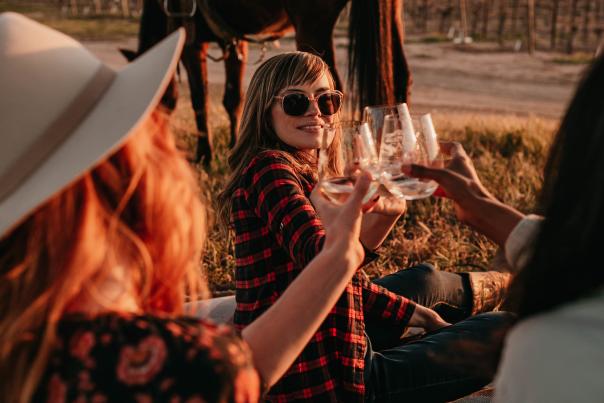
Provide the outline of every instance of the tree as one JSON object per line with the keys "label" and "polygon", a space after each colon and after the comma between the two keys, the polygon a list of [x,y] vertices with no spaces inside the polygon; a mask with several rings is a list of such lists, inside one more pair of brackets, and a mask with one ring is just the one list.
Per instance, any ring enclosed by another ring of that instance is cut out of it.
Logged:
{"label": "tree", "polygon": [[482,37],[483,39],[487,39],[488,35],[488,27],[490,12],[490,8],[491,0],[482,0],[483,24],[482,22]]}
{"label": "tree", "polygon": [[560,0],[553,0],[552,7],[551,25],[550,38],[550,49],[553,50],[556,48],[557,32],[558,16],[559,10]]}
{"label": "tree", "polygon": [[584,46],[587,46],[589,37],[589,26],[590,14],[592,2],[591,0],[584,0],[583,20],[582,33],[582,41]]}
{"label": "tree", "polygon": [[506,0],[499,0],[499,13],[498,36],[498,41],[500,46],[503,46],[504,42],[504,37],[505,25],[507,17],[507,13]]}
{"label": "tree", "polygon": [[566,51],[568,54],[572,54],[574,50],[574,40],[577,33],[578,29],[576,22],[576,19],[578,15],[578,0],[570,0],[570,15],[568,25],[569,23],[568,30],[568,38],[566,46]]}
{"label": "tree", "polygon": [[535,0],[528,0],[527,9],[527,47],[529,54],[533,54],[535,50],[536,43],[535,22],[536,22],[535,15]]}

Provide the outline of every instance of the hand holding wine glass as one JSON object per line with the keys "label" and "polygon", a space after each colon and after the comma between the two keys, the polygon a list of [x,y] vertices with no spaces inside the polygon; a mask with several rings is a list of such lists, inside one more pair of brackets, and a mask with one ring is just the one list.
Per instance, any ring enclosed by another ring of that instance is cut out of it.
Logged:
{"label": "hand holding wine glass", "polygon": [[475,211],[476,200],[481,199],[490,199],[495,200],[495,198],[484,186],[480,180],[472,162],[460,143],[456,142],[441,142],[440,146],[444,155],[448,157],[448,163],[444,166],[428,166],[421,164],[416,164],[411,167],[410,174],[416,177],[434,180],[438,183],[445,197],[452,199],[455,203],[456,214],[459,219],[472,225],[475,221],[480,221],[474,216],[479,212]]}
{"label": "hand holding wine glass", "polygon": [[369,189],[371,184],[371,174],[361,171],[347,201],[342,204],[337,204],[326,198],[320,188],[315,188],[310,197],[317,212],[321,219],[326,231],[326,238],[324,246],[324,250],[331,248],[335,248],[341,251],[342,254],[347,254],[360,265],[364,256],[364,251],[359,239],[361,224],[362,206],[366,193]]}
{"label": "hand holding wine glass", "polygon": [[450,162],[444,167],[434,167],[419,165],[412,165],[411,174],[417,177],[426,178],[437,181],[444,191],[445,196],[453,200],[457,217],[503,247],[511,231],[523,217],[522,213],[496,199],[482,184],[471,161],[460,144],[455,142],[444,142],[440,144],[445,154],[449,154],[451,158]]}
{"label": "hand holding wine glass", "polygon": [[355,121],[347,121],[329,125],[325,125],[322,144],[319,154],[319,185],[323,193],[333,201],[344,202],[353,190],[355,182],[363,170],[370,172],[372,176],[372,181],[363,201],[366,204],[375,194],[379,186],[378,159],[373,137],[367,124]]}

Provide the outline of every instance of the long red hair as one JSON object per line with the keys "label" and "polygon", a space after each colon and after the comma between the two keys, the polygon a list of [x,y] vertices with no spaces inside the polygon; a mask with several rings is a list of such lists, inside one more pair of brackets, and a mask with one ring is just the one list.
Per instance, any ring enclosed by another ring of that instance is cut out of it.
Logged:
{"label": "long red hair", "polygon": [[201,250],[205,236],[205,209],[200,200],[196,181],[188,164],[177,150],[163,114],[156,111],[142,127],[115,153],[38,208],[17,227],[0,240],[0,375],[0,397],[22,402],[30,400],[45,369],[48,356],[56,341],[56,324],[74,302],[83,297],[106,307],[108,311],[120,310],[102,297],[98,287],[112,267],[121,266],[128,275],[128,290],[144,313],[173,315],[182,313],[185,298],[205,297],[207,289],[199,271]]}

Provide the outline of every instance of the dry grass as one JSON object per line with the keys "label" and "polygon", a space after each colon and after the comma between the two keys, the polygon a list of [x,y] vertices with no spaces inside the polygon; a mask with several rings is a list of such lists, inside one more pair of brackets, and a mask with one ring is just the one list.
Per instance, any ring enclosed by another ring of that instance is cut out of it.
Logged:
{"label": "dry grass", "polygon": [[[549,142],[556,127],[555,122],[536,119],[498,116],[482,117],[475,115],[457,115],[435,115],[435,124],[441,137],[460,141],[474,162],[477,170],[485,185],[501,200],[525,212],[529,212],[534,208],[542,180],[541,175]],[[380,259],[366,269],[371,276],[379,276],[421,262],[430,262],[443,271],[486,270],[496,250],[495,245],[456,220],[450,200],[430,198],[408,203],[408,210],[382,247]]]}
{"label": "dry grass", "polygon": [[585,64],[589,64],[595,59],[594,53],[588,52],[577,52],[570,55],[563,55],[553,59],[553,63],[564,64],[571,64],[569,65],[577,64],[581,65]]}
{"label": "dry grass", "polygon": [[[443,115],[434,114],[435,125],[441,138],[459,140],[471,156],[484,183],[500,199],[525,212],[533,210],[542,180],[541,175],[548,144],[556,128],[556,121],[510,116],[484,116],[457,114]],[[365,269],[371,277],[383,275],[420,262],[430,262],[442,270],[456,271],[463,270],[482,270],[487,267],[495,252],[495,245],[466,226],[457,222],[450,201],[441,199],[430,198],[408,203],[408,211],[399,222],[380,250],[380,258]],[[227,293],[233,289],[233,271],[235,266],[232,241],[227,241],[217,226],[213,225],[210,231],[203,262],[212,290],[217,294]],[[226,147],[228,121],[220,105],[212,104],[211,109],[212,122],[216,139],[216,156],[209,174],[198,169],[204,195],[209,200],[218,193],[227,177],[226,158],[228,151]],[[183,100],[179,104],[172,121],[180,145],[187,150],[192,150],[195,129],[189,104]]]}

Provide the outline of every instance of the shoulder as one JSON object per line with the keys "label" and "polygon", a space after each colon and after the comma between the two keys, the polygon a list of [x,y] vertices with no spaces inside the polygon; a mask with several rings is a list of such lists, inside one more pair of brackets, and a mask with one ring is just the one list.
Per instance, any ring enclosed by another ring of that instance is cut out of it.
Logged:
{"label": "shoulder", "polygon": [[[59,323],[58,335],[60,342],[49,363],[46,379],[59,379],[69,387],[77,387],[79,374],[85,373],[94,384],[103,384],[105,389],[143,387],[144,390],[155,393],[164,393],[157,386],[169,381],[171,391],[187,394],[201,393],[205,395],[213,390],[228,388],[241,371],[247,371],[253,369],[251,354],[246,344],[231,327],[187,317],[168,318],[146,315],[126,315],[110,314],[90,319],[82,318],[70,318]],[[213,384],[201,387],[199,375],[212,376]]]}
{"label": "shoulder", "polygon": [[276,150],[267,150],[261,152],[252,159],[242,173],[242,179],[245,186],[255,186],[262,183],[272,182],[276,180],[281,180],[292,181],[299,185],[301,184],[301,177],[295,168],[292,161],[292,157],[285,152]]}
{"label": "shoulder", "polygon": [[543,222],[544,218],[540,216],[531,214],[524,217],[513,229],[508,236],[504,248],[506,259],[509,264],[514,271],[520,270],[526,263],[530,257],[533,241],[534,241]]}
{"label": "shoulder", "polygon": [[159,355],[178,354],[185,351],[191,354],[190,349],[194,348],[200,351],[205,350],[211,350],[217,346],[236,345],[242,349],[246,349],[245,344],[232,327],[190,317],[171,318],[148,315],[129,315],[107,314],[93,319],[77,318],[71,318],[60,323],[59,328],[59,335],[69,348],[83,344],[83,341],[93,347],[121,350],[124,345],[147,345],[150,349],[158,351]]}
{"label": "shoulder", "polygon": [[[601,364],[604,359],[604,352],[601,347],[604,343],[604,321],[600,315],[600,320],[585,320],[586,300],[550,312],[532,317],[519,323],[510,333],[507,338],[496,380],[497,402],[534,401],[561,402],[566,401],[584,402],[593,401],[594,397],[604,395],[604,386],[601,382]],[[598,301],[589,301],[589,305]],[[591,311],[596,308],[592,305]]]}
{"label": "shoulder", "polygon": [[292,157],[287,154],[286,152],[277,150],[265,150],[260,152],[254,157],[243,171],[244,175],[251,172],[255,173],[262,170],[271,169],[277,169],[295,172],[292,162]]}

